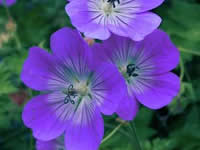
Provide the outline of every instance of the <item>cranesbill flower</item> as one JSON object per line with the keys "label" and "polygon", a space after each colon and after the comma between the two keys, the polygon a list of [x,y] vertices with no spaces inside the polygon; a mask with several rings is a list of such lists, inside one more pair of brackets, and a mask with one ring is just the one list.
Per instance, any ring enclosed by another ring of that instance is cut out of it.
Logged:
{"label": "cranesbill flower", "polygon": [[114,35],[109,39],[103,42],[103,44],[96,44],[93,46],[93,50],[96,54],[97,58],[96,59],[100,58],[100,59],[105,61],[107,60],[111,62],[116,65],[121,73],[122,77],[126,80],[126,84],[128,88],[129,94],[135,102],[135,99],[147,107],[154,109],[158,109],[169,104],[172,100],[174,96],[178,94],[180,87],[180,82],[178,77],[170,71],[176,67],[179,62],[179,52],[170,40],[167,34],[160,30],[155,30],[154,32],[147,36],[144,40],[139,42],[135,42],[127,38]]}
{"label": "cranesbill flower", "polygon": [[10,6],[16,3],[16,0],[0,0],[0,5],[6,4],[4,5],[9,6]]}
{"label": "cranesbill flower", "polygon": [[66,150],[64,142],[64,136],[61,136],[57,138],[49,141],[45,141],[37,140],[36,143],[36,149],[39,150]]}
{"label": "cranesbill flower", "polygon": [[[21,76],[22,81],[28,86],[36,90],[43,91],[43,94],[33,98],[28,103],[25,107],[23,113],[23,120],[26,126],[32,129],[34,137],[40,140],[45,141],[51,140],[56,138],[65,132],[65,143],[67,150],[96,150],[100,143],[104,133],[103,120],[101,114],[110,115],[114,113],[118,109],[118,114],[123,117],[124,114],[119,111],[123,105],[125,110],[130,113],[123,118],[126,118],[132,119],[134,114],[134,108],[128,110],[126,107],[131,108],[127,102],[126,97],[126,86],[117,69],[112,63],[105,63],[95,66],[94,60],[89,47],[76,30],[66,28],[62,28],[51,36],[51,48],[54,54],[50,54],[38,47],[32,47],[30,50],[29,55],[24,64]],[[127,103],[121,103],[121,99],[125,100]]]}
{"label": "cranesbill flower", "polygon": [[73,25],[80,31],[84,33],[87,37],[100,39],[103,40],[110,38],[111,32],[120,36],[129,37],[135,41],[139,41],[143,39],[147,35],[154,31],[161,23],[161,18],[155,14],[148,11],[160,5],[164,0],[72,0],[66,7],[66,11],[70,17]]}

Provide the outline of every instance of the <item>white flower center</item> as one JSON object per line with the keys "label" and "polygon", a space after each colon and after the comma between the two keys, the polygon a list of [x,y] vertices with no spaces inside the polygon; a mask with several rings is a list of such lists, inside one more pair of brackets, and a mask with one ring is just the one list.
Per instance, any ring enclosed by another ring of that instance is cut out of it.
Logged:
{"label": "white flower center", "polygon": [[102,5],[102,7],[101,7],[106,16],[112,15],[110,14],[113,12],[113,8],[112,4],[107,2],[103,2]]}
{"label": "white flower center", "polygon": [[89,94],[89,89],[87,84],[85,83],[87,82],[81,82],[77,84],[75,84],[75,87],[74,87],[78,93],[82,96],[85,96]]}

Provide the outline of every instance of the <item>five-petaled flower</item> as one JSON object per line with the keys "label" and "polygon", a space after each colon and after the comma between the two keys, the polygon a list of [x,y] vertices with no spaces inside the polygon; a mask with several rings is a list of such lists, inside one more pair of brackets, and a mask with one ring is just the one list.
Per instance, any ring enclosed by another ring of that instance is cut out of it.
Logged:
{"label": "five-petaled flower", "polygon": [[87,37],[100,39],[103,40],[110,38],[111,32],[118,35],[131,38],[136,41],[142,40],[147,35],[151,33],[159,26],[161,22],[161,18],[155,14],[148,11],[160,5],[164,0],[72,0],[66,7],[66,12],[70,17],[73,25],[80,31],[84,33]]}
{"label": "five-petaled flower", "polygon": [[36,90],[42,91],[44,93],[31,99],[25,107],[22,116],[25,125],[33,130],[33,135],[38,139],[44,141],[55,139],[65,132],[65,145],[68,150],[97,150],[104,133],[103,120],[101,114],[110,115],[116,112],[124,119],[132,120],[137,110],[136,104],[132,101],[128,99],[127,94],[126,85],[116,66],[111,63],[97,63],[98,60],[93,59],[90,47],[85,42],[77,31],[67,28],[62,28],[51,36],[51,49],[54,51],[52,55],[38,47],[32,47],[30,50],[29,55],[24,64],[21,76],[22,81],[28,86]]}
{"label": "five-petaled flower", "polygon": [[4,5],[5,3],[6,6],[10,6],[16,3],[16,0],[0,0],[0,5]]}
{"label": "five-petaled flower", "polygon": [[179,52],[175,46],[171,42],[167,34],[160,30],[156,30],[148,36],[146,36],[144,40],[139,42],[135,42],[128,38],[114,35],[109,39],[103,42],[103,44],[96,44],[93,46],[93,50],[95,53],[96,59],[99,59],[103,61],[107,61],[111,62],[116,65],[121,73],[121,77],[125,79],[129,94],[133,101],[137,101],[149,108],[154,109],[158,109],[167,105],[171,102],[173,98],[178,94],[180,87],[180,81],[178,77],[170,71],[176,67],[179,62]]}

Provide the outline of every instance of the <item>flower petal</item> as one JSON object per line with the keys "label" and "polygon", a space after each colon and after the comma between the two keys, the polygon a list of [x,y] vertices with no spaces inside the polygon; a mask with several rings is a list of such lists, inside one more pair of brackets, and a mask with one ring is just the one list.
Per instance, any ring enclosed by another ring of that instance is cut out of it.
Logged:
{"label": "flower petal", "polygon": [[[129,49],[134,48],[135,43],[131,40],[129,38],[112,35],[109,39],[100,44],[97,43],[92,46],[92,51],[93,51],[96,62],[106,62],[110,61],[116,64],[118,60],[115,59],[121,59],[124,55],[124,59],[125,59],[127,55],[126,52],[122,52],[119,54],[122,54],[122,57],[113,58],[113,56],[119,56],[117,51],[119,50],[123,50],[128,52]],[[117,82],[116,81],[112,81],[115,83],[111,83],[110,86],[113,87],[117,87],[116,92],[117,94],[119,91],[123,92],[121,91],[125,90],[123,96],[122,95],[119,103],[120,103],[116,111],[117,113],[122,119],[127,120],[132,120],[136,114],[138,110],[137,101],[136,103],[135,97],[129,97],[127,91],[126,83],[121,73],[119,78]],[[111,105],[106,104],[103,108],[110,111],[116,106],[116,102],[115,104],[109,104]],[[106,73],[108,73],[111,77],[109,78],[114,80],[114,79],[111,71],[110,71]],[[122,81],[120,87],[117,86],[116,83],[119,83],[118,81]],[[108,69],[105,70],[113,70],[108,68]],[[114,73],[116,74],[120,74],[117,70],[118,73]],[[114,100],[117,98],[111,98]],[[117,72],[116,71],[112,71],[115,72]],[[114,102],[115,101],[111,102],[114,103]],[[110,107],[110,108],[108,107],[109,105]]]}
{"label": "flower petal", "polygon": [[155,30],[152,34],[148,35],[145,39],[136,46],[136,50],[137,48],[139,52],[136,64],[137,64],[140,69],[141,67],[141,73],[144,74],[148,75],[153,74],[159,74],[164,73],[170,71],[176,67],[178,65],[179,61],[179,56],[180,54],[178,50],[171,41],[168,35],[164,32],[160,30]]}
{"label": "flower petal", "polygon": [[5,1],[7,6],[10,6],[16,3],[16,0],[4,0],[0,0],[0,4],[4,4],[4,1]]}
{"label": "flower petal", "polygon": [[165,73],[165,74],[143,78],[141,77],[140,79],[136,80],[134,84],[130,87],[133,93],[135,94],[138,101],[147,107],[151,108],[152,109],[158,109],[163,107],[169,104],[178,93],[180,89],[180,81],[178,77],[175,74],[171,73]]}
{"label": "flower petal", "polygon": [[103,137],[104,132],[103,121],[99,110],[97,109],[92,113],[85,111],[87,110],[83,111],[83,112],[82,120],[85,120],[83,124],[74,124],[72,121],[67,127],[65,138],[65,144],[67,149],[72,150],[97,150],[100,144]]}
{"label": "flower petal", "polygon": [[110,31],[118,35],[132,38],[134,40],[138,41],[142,40],[145,36],[149,34],[159,26],[162,19],[156,15],[152,13],[148,12],[140,13],[146,10],[153,8],[160,4],[162,0],[154,2],[150,4],[146,4],[144,5],[142,0],[132,1],[125,1],[121,2],[113,12],[107,17],[101,8],[105,5],[97,0],[92,0],[90,1],[86,0],[80,1],[71,1],[66,7],[66,11],[70,17],[73,25],[80,31],[84,33],[87,37],[100,39],[104,40],[110,37]]}
{"label": "flower petal", "polygon": [[136,12],[143,12],[154,9],[155,8],[162,4],[164,1],[165,0],[134,0],[137,5],[137,7],[139,7],[138,11]]}
{"label": "flower petal", "polygon": [[24,109],[22,116],[25,125],[33,130],[33,133],[34,137],[40,140],[45,141],[51,140],[59,136],[65,131],[66,127],[66,120],[62,119],[64,114],[63,111],[64,106],[62,102],[62,96],[58,97],[60,95],[56,94],[52,95],[53,94],[45,94],[47,95],[42,95],[35,97],[27,103]]}
{"label": "flower petal", "polygon": [[73,1],[66,5],[65,9],[69,16],[70,16],[72,23],[79,31],[84,32],[84,35],[88,37],[93,38],[104,40],[108,38],[110,36],[110,32],[109,31],[105,26],[101,24],[94,20],[102,19],[101,18],[103,17],[99,14],[95,14],[91,15],[91,11],[89,10],[88,9],[87,1],[83,0],[85,1],[79,2],[81,1]]}
{"label": "flower petal", "polygon": [[54,63],[55,61],[51,55],[49,54],[44,50],[38,47],[32,47],[31,49],[30,47],[29,55],[27,59],[24,64],[21,74],[21,80],[28,86],[36,90],[48,90],[49,88],[48,84],[48,80],[52,74],[51,70],[54,70]]}
{"label": "flower petal", "polygon": [[63,150],[67,149],[65,147],[64,139],[64,135],[61,136],[55,139],[49,141],[45,141],[37,140],[36,142],[36,146],[37,150]]}
{"label": "flower petal", "polygon": [[136,64],[140,69],[140,73],[144,75],[155,75],[165,73],[172,70],[173,69],[178,65],[179,61],[179,56],[180,54],[178,50],[171,41],[169,37],[166,33],[162,31],[157,29],[152,33],[150,35],[146,36],[144,40],[139,42],[135,42],[130,39],[125,37],[121,37],[116,35],[112,35],[109,39],[105,41],[101,44],[97,44],[97,43],[92,46],[92,50],[94,54],[96,60],[100,59],[102,61],[110,60],[114,63],[116,64],[120,62],[120,61],[125,62],[129,60],[127,59],[133,59]]}
{"label": "flower petal", "polygon": [[[58,57],[60,70],[61,69],[65,69],[60,72],[67,72],[66,69],[70,70],[70,73],[68,70],[68,78],[67,76],[68,80],[71,72],[74,72],[74,76],[79,75],[85,71],[87,71],[84,69],[87,69],[87,65],[91,63],[92,61],[92,56],[90,47],[88,45],[83,39],[77,31],[69,28],[62,28],[53,34],[51,38],[51,47],[53,50],[54,54]],[[63,73],[63,77],[66,77],[66,73],[65,76]],[[72,76],[69,78],[73,78],[73,76]]]}
{"label": "flower petal", "polygon": [[65,27],[61,29],[60,29],[54,33],[51,37],[50,42],[51,48],[54,54],[60,58],[66,58],[66,56],[77,53],[82,50],[86,48],[87,46],[87,45],[81,36],[81,34],[76,30],[69,28]]}
{"label": "flower petal", "polygon": [[115,22],[117,22],[117,23],[109,25],[109,29],[114,33],[122,36],[129,37],[133,40],[136,41],[140,41],[144,39],[144,37],[153,32],[159,26],[161,22],[161,18],[157,15],[153,13],[149,12],[144,13],[136,14],[135,14],[133,18],[126,21],[127,18],[125,17],[124,16],[115,18]]}
{"label": "flower petal", "polygon": [[89,23],[85,26],[81,28],[79,28],[80,31],[84,31],[84,35],[87,37],[93,38],[96,39],[105,40],[109,38],[111,34],[108,29],[104,26],[91,22]]}
{"label": "flower petal", "polygon": [[116,111],[118,107],[119,103],[126,93],[126,86],[125,82],[123,78],[118,71],[117,67],[110,63],[104,63],[100,65],[95,69],[96,74],[96,78],[95,78],[91,81],[92,83],[92,92],[94,96],[94,98],[97,102],[97,103],[100,107],[101,112],[107,115],[110,115]]}
{"label": "flower petal", "polygon": [[138,111],[138,104],[136,100],[135,96],[126,96],[125,98],[124,96],[124,100],[123,98],[120,103],[116,112],[119,116],[121,118],[124,120],[133,120],[136,115]]}
{"label": "flower petal", "polygon": [[117,35],[112,34],[110,38],[109,39],[104,41],[101,43],[96,43],[93,45],[92,46],[92,52],[94,53],[93,55],[95,60],[99,61],[98,62],[102,61],[103,62],[110,61],[115,64],[118,64],[116,63],[123,60],[125,61],[127,60],[127,56],[128,58],[130,52],[135,50],[135,42],[131,40],[132,39],[126,37],[122,37]]}
{"label": "flower petal", "polygon": [[56,140],[46,141],[37,140],[36,145],[37,150],[56,150]]}

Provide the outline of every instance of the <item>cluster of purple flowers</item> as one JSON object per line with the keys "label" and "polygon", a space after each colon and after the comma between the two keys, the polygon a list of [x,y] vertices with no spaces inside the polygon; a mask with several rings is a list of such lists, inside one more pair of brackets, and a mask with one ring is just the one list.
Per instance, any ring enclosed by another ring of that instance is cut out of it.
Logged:
{"label": "cluster of purple flowers", "polygon": [[[29,87],[42,93],[39,96],[32,98],[25,107],[22,116],[24,122],[26,126],[32,129],[34,137],[38,139],[37,146],[38,150],[97,150],[100,144],[104,134],[104,128],[102,114],[107,115],[111,115],[115,113],[124,120],[133,120],[139,108],[139,103],[151,109],[159,109],[169,104],[178,93],[180,88],[180,82],[178,77],[170,71],[176,67],[179,62],[179,51],[173,44],[167,34],[160,30],[156,29],[162,20],[156,15],[147,11],[156,7],[161,4],[163,0],[73,0],[66,6],[66,10],[71,19],[72,23],[78,30],[71,29],[66,27],[59,30],[52,35],[50,41],[50,45],[52,54],[38,47],[34,47],[30,48],[29,56],[25,62],[23,68],[21,75],[21,80]],[[80,33],[82,31],[86,37],[104,40],[102,43],[95,43],[90,47],[83,39]]]}

